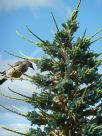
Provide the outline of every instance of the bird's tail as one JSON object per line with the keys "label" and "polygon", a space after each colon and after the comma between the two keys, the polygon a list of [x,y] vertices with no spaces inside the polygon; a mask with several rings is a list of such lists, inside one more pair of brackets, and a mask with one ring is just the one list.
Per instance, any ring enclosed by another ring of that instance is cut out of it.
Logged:
{"label": "bird's tail", "polygon": [[4,72],[0,72],[0,75],[1,73],[3,77],[6,73],[6,71],[2,71]]}
{"label": "bird's tail", "polygon": [[0,85],[2,85],[7,79],[4,78],[0,80]]}

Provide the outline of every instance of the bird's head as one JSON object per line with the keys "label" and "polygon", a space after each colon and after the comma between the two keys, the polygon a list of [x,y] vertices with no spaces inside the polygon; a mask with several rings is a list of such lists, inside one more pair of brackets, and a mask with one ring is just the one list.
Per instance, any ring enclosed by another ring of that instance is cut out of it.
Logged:
{"label": "bird's head", "polygon": [[31,62],[29,62],[29,67],[33,69],[34,71],[34,68]]}
{"label": "bird's head", "polygon": [[28,67],[32,68],[34,71],[34,68],[31,62],[27,60],[24,60],[23,63],[24,64]]}

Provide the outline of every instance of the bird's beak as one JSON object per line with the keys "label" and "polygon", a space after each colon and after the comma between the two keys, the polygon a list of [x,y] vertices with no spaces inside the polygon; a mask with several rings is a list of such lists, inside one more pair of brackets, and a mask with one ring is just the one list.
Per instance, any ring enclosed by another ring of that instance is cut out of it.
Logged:
{"label": "bird's beak", "polygon": [[34,71],[35,70],[32,64],[31,67]]}

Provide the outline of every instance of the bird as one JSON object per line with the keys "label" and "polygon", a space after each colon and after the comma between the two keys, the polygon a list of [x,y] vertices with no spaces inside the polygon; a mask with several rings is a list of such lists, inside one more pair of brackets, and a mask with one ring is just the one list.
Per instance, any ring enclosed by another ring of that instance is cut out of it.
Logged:
{"label": "bird", "polygon": [[27,71],[29,67],[33,69],[34,71],[34,68],[31,62],[27,60],[22,60],[24,61],[19,61],[15,63],[12,65],[10,65],[10,68],[2,72],[0,72],[2,75],[3,77],[4,75],[3,79],[0,80],[0,85],[1,85],[10,78],[11,79],[16,78],[20,78],[22,74],[23,74]]}

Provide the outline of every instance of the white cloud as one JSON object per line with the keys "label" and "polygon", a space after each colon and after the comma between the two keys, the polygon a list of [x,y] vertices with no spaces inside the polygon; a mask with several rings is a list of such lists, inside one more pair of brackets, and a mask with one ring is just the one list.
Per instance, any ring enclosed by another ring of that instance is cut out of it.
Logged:
{"label": "white cloud", "polygon": [[60,0],[0,0],[0,11],[8,11],[21,8],[25,8],[26,7],[31,9],[32,8],[47,7],[52,7],[56,5],[62,1]]}

